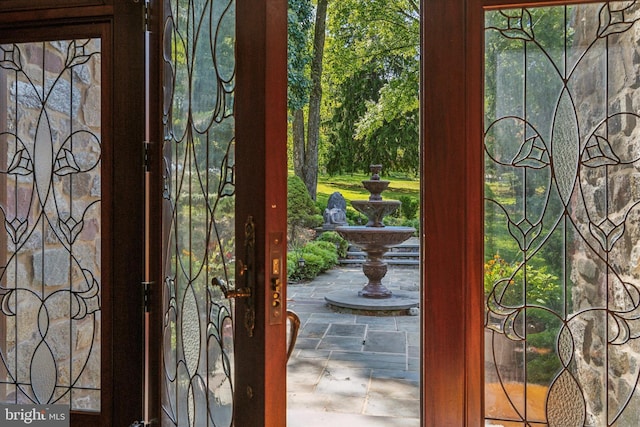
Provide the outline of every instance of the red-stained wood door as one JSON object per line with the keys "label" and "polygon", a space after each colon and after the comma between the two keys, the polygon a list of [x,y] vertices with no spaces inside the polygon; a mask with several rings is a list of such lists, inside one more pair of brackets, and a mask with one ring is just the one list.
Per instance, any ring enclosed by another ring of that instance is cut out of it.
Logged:
{"label": "red-stained wood door", "polygon": [[[3,146],[1,203],[6,233],[1,237],[3,266],[2,393],[8,403],[59,403],[71,405],[71,425],[234,425],[239,426],[284,425],[286,417],[285,283],[286,271],[286,1],[252,1],[32,0],[7,0],[0,5],[1,139]],[[57,329],[60,294],[68,295],[67,353],[57,348],[65,334]],[[36,342],[25,346],[26,366],[11,361],[25,332],[35,332]],[[16,297],[23,292],[35,308],[19,311],[26,303]],[[222,291],[235,289],[243,291],[228,300]],[[14,321],[18,311],[26,320]]]}
{"label": "red-stained wood door", "polygon": [[0,297],[3,301],[0,316],[0,403],[10,404],[62,405],[70,409],[70,425],[98,426],[127,425],[140,418],[143,408],[143,353],[142,304],[143,240],[140,232],[144,223],[141,145],[144,138],[144,52],[141,5],[125,0],[8,0],[0,4],[0,198],[2,230],[0,238]]}
{"label": "red-stained wood door", "polygon": [[[514,8],[588,4],[595,12],[583,20],[594,24],[594,29],[581,29],[583,37],[601,38],[592,47],[606,39],[610,48],[625,38],[621,34],[636,24],[637,6],[629,7],[632,2],[593,2],[542,0],[527,2],[496,0],[423,0],[423,72],[422,76],[423,178],[422,208],[425,239],[422,256],[423,262],[422,341],[423,345],[422,394],[422,419],[425,426],[483,426],[485,414],[485,355],[495,356],[494,350],[485,351],[484,279],[485,211],[485,131],[484,117],[485,99],[485,13],[496,10],[513,9],[504,16],[513,18],[506,24],[495,28],[508,38],[534,41],[534,35],[544,35],[544,30],[532,30],[534,23]],[[576,392],[576,382],[569,380],[565,389],[571,397],[571,411],[543,413],[554,423],[579,425],[581,417],[586,414],[587,398]],[[521,401],[511,400],[509,415],[494,416],[495,424],[523,425],[531,423],[547,424],[539,415],[528,414]],[[556,375],[565,380],[574,361],[567,327],[558,339],[558,357],[564,365]],[[584,154],[568,163],[578,170],[609,166],[591,152]],[[556,160],[554,179],[566,206],[570,187],[564,180],[567,162]],[[555,118],[570,110],[566,92],[548,97],[556,106],[548,111],[560,111]],[[612,300],[592,310],[610,311],[616,317],[616,301]],[[613,238],[592,246],[613,254]],[[622,262],[602,269],[612,276],[630,263]],[[585,102],[571,115],[578,123],[589,108]],[[561,131],[541,133],[542,138],[554,139],[559,146]],[[597,224],[584,234],[586,241],[598,235]],[[557,52],[567,49],[569,36],[563,36]],[[559,85],[569,87],[574,76],[566,75]],[[568,216],[578,211],[576,203],[562,212]],[[565,314],[561,321],[568,326],[575,319]],[[610,423],[623,413],[610,410]],[[539,310],[540,301],[534,301],[526,309]],[[564,66],[575,66],[578,61],[572,56]],[[620,343],[612,338],[607,344],[607,350]],[[616,114],[632,116],[636,113],[616,110]],[[614,407],[618,400],[612,399],[603,405]],[[557,251],[558,258],[567,257],[567,252]],[[562,136],[578,134],[574,128]],[[609,374],[606,381],[615,381],[614,375]],[[560,396],[555,390],[550,401]],[[562,159],[558,148],[553,154]],[[600,234],[609,237],[610,229]],[[532,99],[537,88],[530,89]],[[596,55],[589,59],[598,64]],[[567,273],[561,281],[569,282]],[[542,404],[548,404],[543,393]],[[580,92],[574,85],[569,89]],[[609,76],[607,69],[601,76]],[[542,155],[542,163],[549,160]],[[604,82],[595,87],[606,87]],[[532,350],[526,347],[523,354]]]}
{"label": "red-stained wood door", "polygon": [[156,419],[163,426],[283,426],[286,422],[286,182],[287,2],[283,0],[236,0],[204,1],[163,0],[151,4],[152,16],[149,37],[150,102],[149,245],[151,294],[148,398],[147,420]]}

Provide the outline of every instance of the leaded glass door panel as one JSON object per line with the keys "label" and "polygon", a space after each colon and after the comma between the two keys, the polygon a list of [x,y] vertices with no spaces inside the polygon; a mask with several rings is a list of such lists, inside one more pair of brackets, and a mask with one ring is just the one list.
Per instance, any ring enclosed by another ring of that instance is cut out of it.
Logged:
{"label": "leaded glass door panel", "polygon": [[[286,2],[227,0],[166,0],[164,5],[161,35],[162,99],[162,181],[163,239],[161,424],[167,426],[285,425],[285,367],[286,363],[283,278],[286,214]],[[269,70],[264,64],[270,62],[276,65]],[[273,289],[279,289],[276,304]],[[269,91],[265,87],[270,72]]]}
{"label": "leaded glass door panel", "polygon": [[[142,15],[142,7],[116,0],[118,10],[75,7],[72,13],[54,8],[37,11],[46,5],[22,3],[23,12],[0,10],[0,223],[0,404],[40,405],[64,405],[70,409],[70,425],[112,426],[115,419],[128,424],[142,417],[142,295],[140,291],[143,264],[142,235],[129,231],[143,229],[143,205],[123,202],[139,200],[144,193],[139,157],[144,131],[144,92],[137,90],[144,77],[142,73],[143,58],[142,43],[135,43],[135,35],[142,36],[142,28],[127,25],[125,15],[139,23]],[[127,76],[114,81],[114,72],[127,68]],[[118,58],[114,59],[114,42],[123,47]],[[116,395],[114,389],[132,391]],[[113,109],[114,102],[127,108]]]}
{"label": "leaded glass door panel", "polygon": [[165,96],[163,119],[165,129],[164,156],[165,207],[171,219],[166,225],[165,233],[168,237],[165,258],[163,348],[163,425],[198,426],[202,425],[231,426],[233,413],[233,343],[232,300],[225,299],[222,289],[211,284],[214,277],[223,284],[235,282],[235,216],[234,158],[235,128],[233,112],[235,76],[235,1],[174,1],[170,2],[164,28]]}
{"label": "leaded glass door panel", "polygon": [[0,75],[2,98],[0,188],[0,209],[4,226],[0,256],[2,307],[1,373],[1,401],[6,403],[69,404],[72,410],[101,411],[101,334],[102,260],[100,256],[102,213],[101,172],[102,168],[101,89],[101,39],[95,38],[44,42],[0,44]]}
{"label": "leaded glass door panel", "polygon": [[485,254],[484,277],[485,299],[485,413],[488,423],[507,426],[541,425],[560,426],[636,426],[640,409],[640,323],[640,274],[639,265],[640,217],[640,153],[638,117],[638,25],[640,6],[635,0],[534,8],[515,8],[485,12]]}

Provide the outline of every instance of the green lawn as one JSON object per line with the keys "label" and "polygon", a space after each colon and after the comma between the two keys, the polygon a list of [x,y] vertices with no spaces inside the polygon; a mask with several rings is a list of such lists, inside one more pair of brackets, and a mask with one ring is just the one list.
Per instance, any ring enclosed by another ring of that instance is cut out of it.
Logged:
{"label": "green lawn", "polygon": [[[341,193],[348,202],[359,199],[367,199],[369,195],[368,191],[362,186],[362,181],[370,178],[370,175],[360,174],[349,174],[347,175],[327,176],[318,176],[317,199],[319,206],[326,206],[329,197],[332,193],[337,191]],[[390,181],[390,185],[382,194],[383,199],[393,199],[397,200],[401,196],[408,195],[417,199],[419,198],[420,183],[418,178],[396,177],[387,177],[383,176],[382,179]]]}

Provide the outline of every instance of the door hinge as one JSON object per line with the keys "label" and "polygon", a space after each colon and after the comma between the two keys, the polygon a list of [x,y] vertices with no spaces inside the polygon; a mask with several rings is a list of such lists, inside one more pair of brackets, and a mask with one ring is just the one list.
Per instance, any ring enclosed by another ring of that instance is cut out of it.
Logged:
{"label": "door hinge", "polygon": [[150,172],[151,168],[150,164],[151,162],[151,157],[150,153],[151,147],[151,143],[147,141],[143,141],[143,164],[144,172]]}
{"label": "door hinge", "polygon": [[150,281],[144,281],[140,283],[142,283],[143,297],[143,308],[145,313],[146,313],[150,312],[151,300],[151,289],[154,282]]}
{"label": "door hinge", "polygon": [[150,31],[151,11],[151,7],[149,1],[145,0],[143,5],[144,9],[143,11],[144,15],[143,20],[143,28],[145,32],[149,32]]}

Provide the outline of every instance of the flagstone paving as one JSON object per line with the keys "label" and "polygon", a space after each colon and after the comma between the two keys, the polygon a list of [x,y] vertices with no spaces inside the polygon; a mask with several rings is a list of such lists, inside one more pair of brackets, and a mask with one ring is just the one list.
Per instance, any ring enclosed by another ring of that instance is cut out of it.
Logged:
{"label": "flagstone paving", "polygon": [[[420,396],[419,358],[420,354],[419,335],[419,316],[402,315],[376,316],[336,311],[327,305],[324,296],[329,292],[344,289],[352,289],[355,295],[367,281],[359,266],[335,268],[308,283],[288,284],[288,309],[293,310],[301,318],[301,326],[295,349],[288,363],[287,386],[288,427],[345,426],[356,427],[362,426],[407,427],[419,426]],[[419,270],[415,267],[390,267],[383,282],[391,291],[419,294]]]}

